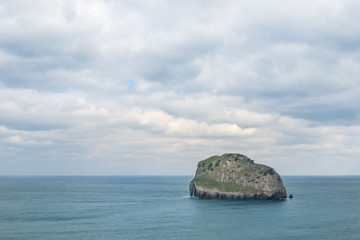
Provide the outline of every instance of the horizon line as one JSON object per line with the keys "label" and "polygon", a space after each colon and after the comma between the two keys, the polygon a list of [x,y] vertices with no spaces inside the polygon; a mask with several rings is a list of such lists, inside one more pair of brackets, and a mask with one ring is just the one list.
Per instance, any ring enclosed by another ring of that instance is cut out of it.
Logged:
{"label": "horizon line", "polygon": [[[56,174],[52,175],[44,174],[10,174],[8,175],[0,175],[0,177],[189,177],[194,176],[196,175],[178,174],[169,175],[157,174],[159,175],[153,174],[121,174],[117,175],[111,174],[107,175],[103,174],[92,174],[94,175],[88,174],[83,174],[79,175],[71,174]],[[328,177],[345,176],[360,176],[360,174],[284,174],[279,176],[295,176],[302,177],[300,176],[307,177],[325,177],[330,176]]]}

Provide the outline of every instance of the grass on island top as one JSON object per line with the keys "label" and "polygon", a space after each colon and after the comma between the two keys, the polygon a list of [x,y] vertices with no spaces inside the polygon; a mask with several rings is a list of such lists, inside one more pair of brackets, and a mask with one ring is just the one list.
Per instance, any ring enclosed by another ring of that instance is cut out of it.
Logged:
{"label": "grass on island top", "polygon": [[[250,175],[252,174],[256,175],[261,174],[265,175],[269,174],[273,175],[275,173],[274,169],[268,166],[261,164],[257,164],[252,160],[243,155],[238,155],[239,157],[234,161],[234,154],[225,154],[221,156],[213,156],[206,159],[198,163],[198,168],[210,170],[205,172],[208,175],[212,175],[217,173],[222,170],[221,166],[227,161],[231,159],[234,164],[234,168],[241,167],[241,169],[236,169],[240,175]],[[201,172],[198,173],[201,174]]]}

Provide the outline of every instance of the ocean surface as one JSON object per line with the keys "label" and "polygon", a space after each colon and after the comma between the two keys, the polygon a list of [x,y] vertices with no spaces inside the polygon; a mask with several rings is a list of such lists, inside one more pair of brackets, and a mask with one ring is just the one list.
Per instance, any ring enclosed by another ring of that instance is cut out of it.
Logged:
{"label": "ocean surface", "polygon": [[115,176],[113,177],[0,177],[0,239],[67,239],[192,239],[274,239],[278,240],[313,239],[360,239],[360,176],[313,177],[305,176],[283,176],[282,178],[288,192],[294,195],[295,199],[277,200],[202,200],[189,197],[188,185],[193,176],[140,176]]}

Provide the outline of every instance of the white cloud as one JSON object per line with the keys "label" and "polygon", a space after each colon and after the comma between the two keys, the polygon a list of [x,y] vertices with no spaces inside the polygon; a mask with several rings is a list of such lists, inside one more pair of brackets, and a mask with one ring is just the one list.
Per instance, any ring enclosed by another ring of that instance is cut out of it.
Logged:
{"label": "white cloud", "polygon": [[[152,174],[191,174],[195,162],[210,155],[231,151],[242,152],[257,160],[273,165],[283,173],[359,173],[360,165],[355,161],[359,156],[358,140],[360,112],[357,104],[360,100],[358,79],[360,59],[358,2],[354,1],[258,1],[183,1],[179,2],[159,1],[109,1],[101,0],[81,1],[40,1],[8,1],[0,4],[0,163],[5,166],[0,174],[20,173],[118,174]],[[18,165],[6,164],[9,160],[19,161]],[[307,167],[311,161],[315,162],[311,171]],[[25,167],[21,170],[13,170],[20,165]]]}
{"label": "white cloud", "polygon": [[27,141],[22,139],[21,137],[17,136],[11,136],[13,137],[9,137],[4,140],[10,143],[17,144],[34,144],[37,142],[30,140]]}

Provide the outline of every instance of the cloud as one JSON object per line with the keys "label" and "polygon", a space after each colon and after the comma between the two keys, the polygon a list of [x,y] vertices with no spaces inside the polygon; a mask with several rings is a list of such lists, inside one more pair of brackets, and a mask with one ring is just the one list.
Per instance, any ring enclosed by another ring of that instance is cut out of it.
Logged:
{"label": "cloud", "polygon": [[18,136],[14,136],[7,138],[4,140],[10,143],[17,144],[34,144],[37,142],[33,141],[26,141],[22,139]]}
{"label": "cloud", "polygon": [[[360,112],[357,104],[360,100],[358,78],[360,73],[359,44],[359,15],[356,10],[359,4],[355,1],[281,1],[202,1],[110,1],[104,0],[40,1],[8,1],[0,4],[0,154],[3,174],[191,174],[195,162],[213,154],[228,152],[241,152],[274,166],[283,173],[296,174],[318,173],[359,174],[360,166],[355,160],[359,155],[358,140]],[[312,163],[315,169],[307,168]]]}

